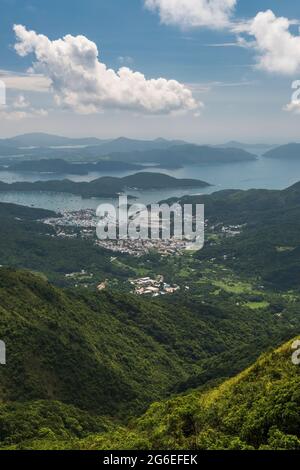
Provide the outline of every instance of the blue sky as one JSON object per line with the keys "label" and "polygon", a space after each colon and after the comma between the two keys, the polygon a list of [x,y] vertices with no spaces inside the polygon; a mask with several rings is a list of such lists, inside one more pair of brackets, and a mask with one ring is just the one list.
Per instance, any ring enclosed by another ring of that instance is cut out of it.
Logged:
{"label": "blue sky", "polygon": [[[233,139],[250,141],[281,142],[299,139],[300,114],[282,110],[291,100],[291,83],[300,77],[300,68],[289,74],[259,70],[255,67],[257,52],[255,48],[223,45],[236,42],[238,35],[229,28],[196,27],[188,28],[178,24],[163,24],[158,11],[150,11],[144,7],[144,0],[88,0],[84,2],[76,0],[0,0],[0,67],[3,81],[7,81],[7,110],[0,115],[1,128],[0,136],[11,135],[22,132],[41,131],[72,135],[95,135],[103,138],[124,135],[141,138],[166,137],[184,138],[196,142],[220,142]],[[100,61],[115,70],[124,65],[145,75],[146,79],[163,77],[167,80],[173,79],[192,90],[194,99],[204,104],[200,112],[168,113],[153,114],[139,109],[119,109],[119,105],[106,107],[85,114],[54,104],[52,91],[22,88],[22,80],[16,88],[11,76],[22,76],[35,60],[31,53],[23,57],[14,50],[16,38],[12,28],[14,24],[24,25],[27,29],[46,36],[52,41],[68,34],[73,36],[82,35],[97,45],[100,53]],[[293,0],[239,0],[233,15],[234,21],[254,18],[258,12],[271,9],[277,17],[282,16],[291,20],[300,19],[300,3]],[[293,35],[298,35],[297,26],[291,25],[290,30]],[[21,95],[24,100],[24,106],[16,105]]]}

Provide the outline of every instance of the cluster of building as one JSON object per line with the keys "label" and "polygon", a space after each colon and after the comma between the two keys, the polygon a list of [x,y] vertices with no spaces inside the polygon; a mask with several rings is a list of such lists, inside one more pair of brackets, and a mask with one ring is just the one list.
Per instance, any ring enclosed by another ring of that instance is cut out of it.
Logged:
{"label": "cluster of building", "polygon": [[47,225],[52,226],[55,230],[55,236],[62,238],[75,238],[80,237],[86,239],[92,239],[96,236],[96,232],[97,220],[95,212],[93,209],[83,209],[78,211],[62,211],[57,217],[44,219],[43,222]]}
{"label": "cluster of building", "polygon": [[65,278],[68,279],[90,279],[94,277],[93,273],[88,273],[87,271],[83,270],[79,271],[81,272],[76,272],[68,274],[65,275]]}
{"label": "cluster of building", "polygon": [[222,230],[221,228],[222,233],[228,237],[233,237],[241,234],[243,226],[244,225],[232,225],[228,226],[222,226]]}
{"label": "cluster of building", "polygon": [[48,225],[56,226],[71,227],[75,227],[96,228],[98,221],[96,215],[95,210],[91,209],[84,209],[76,211],[62,211],[58,217],[45,219],[43,222]]}
{"label": "cluster of building", "polygon": [[173,294],[180,290],[180,286],[176,285],[170,285],[164,282],[164,277],[160,275],[153,279],[148,277],[136,279],[129,281],[134,288],[133,293],[137,295],[151,295],[155,297],[162,295]]}
{"label": "cluster of building", "polygon": [[186,249],[187,245],[185,241],[173,239],[167,240],[153,239],[145,240],[139,239],[135,240],[129,239],[124,240],[96,240],[96,245],[116,253],[128,254],[136,257],[140,257],[152,251],[156,251],[163,256],[180,255]]}
{"label": "cluster of building", "polygon": [[78,211],[63,211],[57,217],[45,219],[43,222],[55,229],[55,235],[50,235],[65,238],[74,238],[79,237],[85,239],[95,240],[95,245],[115,253],[128,254],[137,257],[145,255],[154,250],[162,256],[168,256],[181,255],[188,246],[188,241],[174,238],[168,239],[125,239],[109,240],[111,239],[101,240],[96,237],[96,229],[98,220],[94,209],[83,209]]}
{"label": "cluster of building", "polygon": [[223,234],[225,236],[229,237],[233,237],[241,234],[242,233],[242,229],[245,227],[245,223],[244,225],[232,225],[226,226],[221,223],[220,224],[214,225],[210,227],[210,230],[215,232]]}

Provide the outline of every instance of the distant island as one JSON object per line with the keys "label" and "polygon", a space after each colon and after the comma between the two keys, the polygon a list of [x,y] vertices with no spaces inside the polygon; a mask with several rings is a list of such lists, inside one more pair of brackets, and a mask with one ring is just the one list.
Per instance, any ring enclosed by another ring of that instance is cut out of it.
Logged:
{"label": "distant island", "polygon": [[273,149],[269,151],[264,154],[264,157],[268,158],[279,159],[300,159],[300,144],[296,143],[291,143],[289,144],[283,145]]}
{"label": "distant island", "polygon": [[273,144],[261,143],[248,143],[236,141],[231,141],[224,144],[221,144],[214,147],[221,148],[232,148],[243,149],[248,151],[250,150],[254,152],[263,150],[267,151],[277,146]]}
{"label": "distant island", "polygon": [[120,152],[124,153],[154,149],[166,149],[172,146],[186,144],[186,142],[179,140],[168,140],[160,138],[152,140],[143,140],[131,139],[124,137],[120,137],[116,139],[109,139],[103,140],[95,138],[71,138],[41,133],[32,133],[5,139],[0,139],[0,156],[3,157],[34,159],[46,158],[51,159],[63,159],[73,161],[84,162],[91,161],[95,162],[101,158],[115,152]]}
{"label": "distant island", "polygon": [[218,148],[207,146],[202,146],[191,144],[186,144],[169,147],[168,149],[162,149],[150,150],[142,152],[118,153],[110,154],[109,157],[112,160],[141,163],[151,163],[159,165],[162,168],[179,168],[185,165],[201,165],[252,161],[256,160],[256,156],[242,149],[230,148]]}
{"label": "distant island", "polygon": [[108,171],[112,172],[119,171],[137,171],[144,168],[143,166],[131,163],[114,161],[104,160],[94,163],[74,163],[68,162],[62,159],[45,159],[41,160],[33,160],[23,161],[0,167],[0,171],[20,172],[43,173],[78,175],[86,175],[91,172],[97,172]]}
{"label": "distant island", "polygon": [[[136,165],[152,163],[161,168],[179,168],[185,165],[222,164],[255,160],[256,156],[242,148],[230,147],[223,148],[206,145],[198,145],[179,140],[168,140],[160,138],[152,140],[139,140],[122,137],[116,139],[104,140],[93,138],[70,138],[38,133],[36,134],[28,134],[0,140],[0,153],[2,164],[8,165],[25,160],[63,160],[73,163],[81,163],[105,161],[115,161]],[[82,167],[80,171],[85,171]]]}
{"label": "distant island", "polygon": [[176,140],[170,141],[162,138],[158,138],[153,140],[140,140],[121,137],[114,139],[99,139],[94,137],[80,138],[73,138],[43,133],[29,133],[5,139],[0,139],[0,146],[19,148],[24,149],[40,148],[71,147],[89,147],[97,146],[102,148],[101,154],[104,154],[108,152],[122,151],[145,150],[151,148],[166,148],[173,145],[186,143],[184,141]]}
{"label": "distant island", "polygon": [[177,179],[167,175],[158,173],[145,172],[139,173],[122,178],[110,177],[102,177],[90,182],[74,182],[67,179],[60,181],[55,180],[47,181],[6,183],[0,181],[0,192],[14,191],[29,192],[37,191],[67,193],[81,196],[86,198],[95,197],[101,197],[106,198],[116,197],[126,190],[148,190],[178,188],[202,188],[210,186],[210,184],[201,180],[191,179]]}

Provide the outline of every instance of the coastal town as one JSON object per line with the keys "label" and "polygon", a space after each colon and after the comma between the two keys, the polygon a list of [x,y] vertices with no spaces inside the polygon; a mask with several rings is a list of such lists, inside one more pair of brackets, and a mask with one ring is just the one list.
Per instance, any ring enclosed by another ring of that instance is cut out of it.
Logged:
{"label": "coastal town", "polygon": [[150,253],[151,251],[155,251],[162,256],[180,256],[186,248],[187,244],[184,240],[177,240],[173,238],[169,240],[152,239],[146,240],[139,239],[133,240],[129,239],[123,240],[96,240],[95,242],[96,246],[109,250],[116,253],[126,254],[137,257],[140,257]]}
{"label": "coastal town", "polygon": [[153,238],[155,239],[133,239],[101,240],[97,238],[96,229],[98,221],[95,210],[91,209],[84,209],[77,211],[64,211],[56,217],[48,218],[42,221],[43,223],[53,228],[55,232],[52,236],[62,238],[79,238],[92,240],[96,246],[110,251],[114,253],[127,254],[136,257],[140,257],[150,253],[151,251],[155,251],[162,256],[180,256],[188,246],[188,241],[175,238],[165,239]]}

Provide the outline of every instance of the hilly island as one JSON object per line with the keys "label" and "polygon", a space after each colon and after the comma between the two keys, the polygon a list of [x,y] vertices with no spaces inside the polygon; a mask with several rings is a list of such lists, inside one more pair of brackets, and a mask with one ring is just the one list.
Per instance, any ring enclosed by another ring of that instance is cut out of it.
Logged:
{"label": "hilly island", "polygon": [[0,192],[15,191],[40,191],[57,192],[73,194],[88,198],[91,197],[117,197],[117,195],[127,189],[148,190],[171,188],[205,188],[210,184],[200,180],[192,179],[177,179],[170,176],[158,173],[142,172],[122,178],[112,177],[102,177],[90,182],[76,182],[69,180],[62,180],[58,181],[52,180],[48,181],[8,183],[0,182]]}

